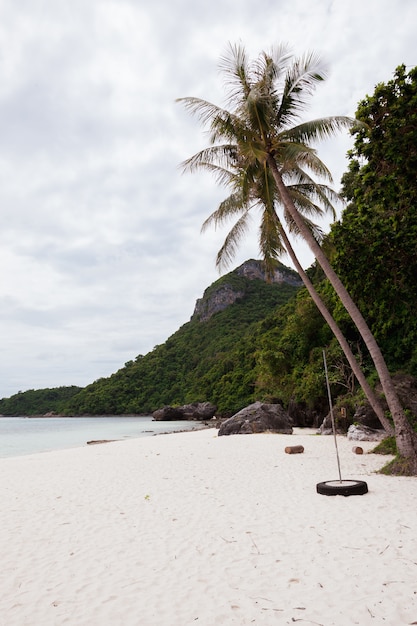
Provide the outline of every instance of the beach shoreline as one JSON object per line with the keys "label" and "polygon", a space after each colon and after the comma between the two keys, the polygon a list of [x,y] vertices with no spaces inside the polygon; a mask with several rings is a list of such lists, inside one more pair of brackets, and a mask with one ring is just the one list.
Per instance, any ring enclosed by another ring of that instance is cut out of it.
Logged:
{"label": "beach shoreline", "polygon": [[9,458],[57,450],[82,447],[93,441],[116,440],[123,441],[130,438],[140,438],[164,433],[194,430],[201,428],[200,424],[194,421],[179,420],[171,421],[154,421],[151,416],[109,416],[104,416],[72,418],[56,417],[41,418],[11,417],[0,419],[0,458]]}
{"label": "beach shoreline", "polygon": [[[388,459],[367,453],[376,444],[362,441],[364,455],[356,455],[346,437],[337,436],[343,477],[367,481],[369,492],[363,496],[331,497],[316,494],[316,483],[336,479],[337,470],[333,438],[294,428],[294,435],[259,434],[218,437],[216,429],[206,429],[177,433],[175,437],[147,437],[4,459],[0,459],[1,545],[2,556],[0,626],[156,626],[223,625],[319,624],[323,626],[374,625],[403,626],[417,621],[417,561],[416,478],[385,476],[375,473]],[[283,450],[290,445],[303,445],[304,453],[289,455]]]}

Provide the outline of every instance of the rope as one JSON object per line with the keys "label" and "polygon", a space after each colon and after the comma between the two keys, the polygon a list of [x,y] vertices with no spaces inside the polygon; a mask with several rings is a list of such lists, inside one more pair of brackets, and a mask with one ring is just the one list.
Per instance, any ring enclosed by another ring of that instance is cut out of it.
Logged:
{"label": "rope", "polygon": [[339,477],[340,482],[342,482],[341,470],[340,465],[340,461],[337,442],[335,422],[331,395],[328,374],[326,358],[325,352],[323,349],[323,356],[325,372],[327,389],[329,401],[330,411],[332,426],[334,441],[336,452],[337,461]]}

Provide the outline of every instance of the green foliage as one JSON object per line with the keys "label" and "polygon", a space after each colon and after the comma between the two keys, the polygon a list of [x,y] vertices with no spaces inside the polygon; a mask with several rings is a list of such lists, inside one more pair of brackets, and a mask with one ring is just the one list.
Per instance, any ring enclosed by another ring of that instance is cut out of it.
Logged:
{"label": "green foliage", "polygon": [[371,453],[383,455],[397,455],[397,449],[395,437],[391,436],[393,437],[388,437],[381,441],[375,448],[371,450]]}
{"label": "green foliage", "polygon": [[333,264],[369,323],[379,343],[383,345],[387,363],[392,369],[403,368],[407,362],[409,372],[417,374],[417,318],[415,314],[417,298],[417,187],[416,179],[417,163],[417,67],[406,74],[405,67],[401,66],[396,70],[393,80],[377,86],[374,95],[359,103],[357,117],[368,125],[368,131],[361,129],[356,132],[354,148],[350,153],[349,171],[343,177],[343,193],[349,202],[340,222],[332,230],[332,242],[334,247]]}
{"label": "green foliage", "polygon": [[18,416],[43,415],[49,412],[53,412],[59,414],[64,408],[68,401],[81,391],[81,387],[71,386],[69,387],[62,387],[49,389],[33,390],[18,393],[8,398],[4,398],[0,400],[0,414],[7,416]]}
{"label": "green foliage", "polygon": [[415,468],[412,459],[399,456],[396,456],[393,460],[386,464],[378,473],[386,475],[407,476],[415,476]]}
{"label": "green foliage", "polygon": [[[293,299],[269,316],[259,325],[257,358],[258,388],[268,397],[278,399],[287,405],[291,402],[301,403],[305,406],[328,412],[328,403],[323,360],[323,349],[325,349],[333,398],[336,399],[341,394],[352,397],[357,391],[350,369],[339,345],[305,289],[301,289]],[[321,282],[315,286],[329,308],[332,303],[329,295],[327,282]],[[352,349],[358,351],[353,344]]]}

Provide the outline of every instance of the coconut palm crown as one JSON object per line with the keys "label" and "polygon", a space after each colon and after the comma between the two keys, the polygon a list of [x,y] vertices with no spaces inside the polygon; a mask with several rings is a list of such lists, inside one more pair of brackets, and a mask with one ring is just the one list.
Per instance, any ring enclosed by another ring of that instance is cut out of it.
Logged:
{"label": "coconut palm crown", "polygon": [[[254,62],[249,62],[243,47],[230,45],[229,52],[221,61],[220,69],[225,76],[228,89],[228,102],[234,108],[230,111],[198,98],[183,98],[179,100],[209,128],[211,145],[183,163],[184,169],[190,171],[201,169],[212,171],[219,183],[231,187],[232,193],[204,223],[203,229],[212,224],[217,225],[235,216],[239,218],[227,237],[217,257],[217,266],[222,267],[231,261],[242,236],[248,229],[249,211],[256,207],[261,210],[259,238],[260,249],[268,268],[272,267],[271,261],[284,253],[276,209],[282,208],[285,221],[291,233],[298,234],[299,228],[286,208],[267,160],[273,158],[293,203],[302,217],[304,224],[319,242],[323,231],[310,219],[323,216],[326,211],[335,216],[334,205],[340,197],[327,185],[332,183],[332,176],[311,145],[315,141],[328,137],[342,128],[351,127],[357,122],[347,117],[330,117],[293,125],[298,121],[316,84],[325,78],[325,69],[319,58],[311,53],[296,61],[282,46],[268,54],[264,52]],[[317,182],[312,177],[317,176],[324,182]]]}

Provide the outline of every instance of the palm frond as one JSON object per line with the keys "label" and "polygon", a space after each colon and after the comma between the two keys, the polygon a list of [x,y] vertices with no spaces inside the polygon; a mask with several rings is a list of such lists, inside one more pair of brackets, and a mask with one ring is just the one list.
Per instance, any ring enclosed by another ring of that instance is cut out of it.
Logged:
{"label": "palm frond", "polygon": [[193,115],[197,116],[201,123],[205,125],[217,116],[221,115],[225,110],[208,101],[194,97],[184,97],[176,99],[176,102],[183,104],[186,110]]}
{"label": "palm frond", "polygon": [[[315,223],[309,219],[305,215],[301,215],[302,219],[304,223],[315,239],[319,243],[323,240],[324,234],[323,230]],[[299,229],[290,215],[285,209],[284,211],[284,217],[290,233],[299,236]]]}
{"label": "palm frond", "polygon": [[332,137],[341,130],[347,129],[350,130],[356,128],[360,123],[356,119],[344,116],[334,116],[332,117],[321,118],[302,123],[287,130],[283,136],[287,139],[308,144],[313,141],[321,141]]}
{"label": "palm frond", "polygon": [[237,158],[238,152],[237,148],[232,144],[226,144],[222,145],[217,145],[204,149],[182,162],[180,165],[184,172],[193,172],[200,169],[208,169],[213,166],[228,168],[232,167]]}
{"label": "palm frond", "polygon": [[[263,59],[271,60],[274,66],[274,84],[276,85],[284,77],[286,72],[293,57],[293,55],[288,44],[283,42],[282,44],[274,46],[267,53],[263,53],[259,56],[263,64],[264,63]],[[263,65],[261,63],[260,68],[262,70]],[[261,71],[260,76],[262,76],[262,71]]]}
{"label": "palm frond", "polygon": [[216,266],[219,270],[227,268],[235,256],[240,241],[249,229],[249,214],[247,210],[234,225],[227,235],[225,240],[216,257]]}
{"label": "palm frond", "polygon": [[262,257],[266,262],[269,259],[274,259],[276,260],[282,256],[285,252],[280,233],[280,229],[281,225],[278,217],[275,211],[265,205],[263,212],[259,232],[259,246]]}
{"label": "palm frond", "polygon": [[325,185],[314,184],[307,184],[291,185],[289,188],[293,197],[297,199],[297,203],[301,206],[299,199],[301,197],[303,198],[305,203],[311,203],[312,207],[319,205],[321,209],[320,214],[329,213],[335,220],[336,214],[335,205],[341,203],[342,201],[341,197],[332,189]]}
{"label": "palm frond", "polygon": [[251,134],[251,130],[242,118],[224,109],[223,109],[210,120],[210,140],[212,144],[216,143],[218,141],[222,141],[226,140],[233,141],[240,137],[245,137]]}
{"label": "palm frond", "polygon": [[247,214],[249,209],[243,200],[241,195],[238,193],[233,193],[222,201],[218,207],[204,222],[201,228],[201,232],[205,232],[207,228],[213,225],[216,228],[224,223],[235,215],[242,212]]}
{"label": "palm frond", "polygon": [[231,170],[224,167],[218,166],[214,164],[201,162],[200,169],[204,169],[213,175],[218,184],[225,187],[231,186],[236,177],[236,175]]}
{"label": "palm frond", "polygon": [[220,59],[219,66],[220,71],[225,77],[224,81],[228,94],[228,102],[236,106],[237,102],[241,102],[242,98],[246,97],[250,90],[250,70],[247,56],[245,48],[240,44],[233,44],[229,42],[227,50]]}
{"label": "palm frond", "polygon": [[320,57],[314,53],[306,53],[306,54],[294,60],[288,69],[282,93],[281,104],[277,113],[277,118],[281,126],[285,126],[294,121],[299,117],[301,112],[305,107],[317,84],[326,78],[326,68]]}
{"label": "palm frond", "polygon": [[[299,188],[292,186],[288,188],[289,194],[299,213],[305,217],[308,216],[316,218],[314,219],[319,219],[323,217],[325,213],[324,207],[320,204],[312,199],[309,195],[305,195],[301,192]],[[332,211],[332,215],[334,215],[334,211]]]}

